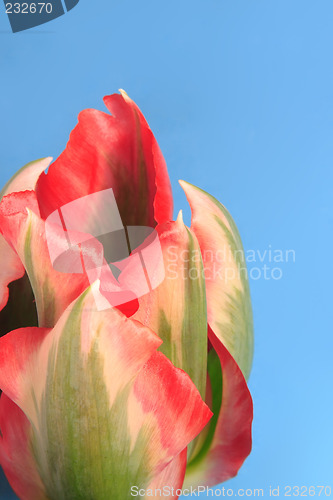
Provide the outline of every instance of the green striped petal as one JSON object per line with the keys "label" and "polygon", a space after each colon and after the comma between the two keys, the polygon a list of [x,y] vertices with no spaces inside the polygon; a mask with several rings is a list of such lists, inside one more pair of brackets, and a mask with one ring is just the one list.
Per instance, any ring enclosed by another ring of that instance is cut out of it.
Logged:
{"label": "green striped petal", "polygon": [[[4,237],[0,233],[0,253],[2,261],[2,270],[0,276],[0,311],[6,306],[8,299],[9,292],[8,288],[8,284],[22,277],[24,273],[24,267],[19,257],[6,241]],[[3,197],[13,192],[23,191],[27,190],[34,189],[39,176],[48,166],[52,159],[53,158],[45,158],[29,163],[20,169],[6,184],[0,192],[0,202]],[[1,328],[2,330],[6,328]]]}
{"label": "green striped petal", "polygon": [[213,197],[202,190],[184,181],[180,181],[190,205],[192,213],[192,219],[191,226],[199,241],[205,270],[207,297],[208,321],[214,332],[224,344],[238,364],[247,379],[250,373],[253,355],[253,325],[251,304],[247,271],[243,248],[240,236],[234,221],[226,208]]}
{"label": "green striped petal", "polygon": [[203,398],[205,397],[207,366],[207,319],[204,274],[199,244],[195,234],[185,226],[180,212],[177,222],[170,222],[157,227],[159,237],[163,255],[165,277],[162,284],[148,294],[139,299],[139,308],[134,317],[157,333],[163,342],[160,349],[172,362],[175,366],[184,370],[191,378]]}
{"label": "green striped petal", "polygon": [[[99,285],[97,281],[67,309],[52,330],[34,328],[17,330],[0,339],[0,387],[25,413],[31,424],[30,443],[39,476],[49,500],[96,499],[102,500],[130,498],[131,485],[146,489],[186,447],[209,421],[211,413],[188,376],[182,371],[175,368],[163,354],[156,351],[161,342],[158,336],[138,322],[127,318],[115,309],[97,311],[93,296]],[[178,485],[179,477],[170,465],[170,476]]]}

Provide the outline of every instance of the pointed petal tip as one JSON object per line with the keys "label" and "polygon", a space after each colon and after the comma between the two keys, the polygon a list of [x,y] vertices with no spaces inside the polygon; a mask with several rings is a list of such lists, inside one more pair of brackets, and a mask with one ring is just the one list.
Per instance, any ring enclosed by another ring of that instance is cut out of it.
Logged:
{"label": "pointed petal tip", "polygon": [[207,196],[212,200],[216,201],[217,203],[222,204],[212,195],[207,193],[206,191],[199,187],[189,182],[183,180],[179,180],[179,183],[184,191],[187,197],[192,194],[195,193]]}
{"label": "pointed petal tip", "polygon": [[28,190],[34,190],[38,179],[49,166],[53,158],[51,157],[46,157],[30,162],[25,165],[12,176],[5,185],[0,192],[0,200],[5,196],[14,192],[18,192]]}
{"label": "pointed petal tip", "polygon": [[178,181],[180,185],[184,190],[188,187],[195,187],[195,186],[187,181],[181,179]]}
{"label": "pointed petal tip", "polygon": [[191,209],[192,211],[192,197],[195,193],[197,191],[202,191],[201,189],[192,184],[188,182],[183,180],[178,180],[179,183],[184,192]]}
{"label": "pointed petal tip", "polygon": [[179,223],[183,224],[184,223],[183,220],[183,214],[182,210],[180,210],[177,217],[176,221]]}
{"label": "pointed petal tip", "polygon": [[43,163],[45,163],[46,166],[44,170],[44,172],[47,176],[47,174],[46,170],[48,170],[48,168],[53,161],[55,159],[51,156],[47,156],[49,157],[46,157],[42,159]]}
{"label": "pointed petal tip", "polygon": [[53,158],[52,156],[49,156],[41,158],[40,159],[33,162],[31,162],[31,164],[39,162],[41,168],[45,167],[44,168],[44,173],[47,168],[48,168],[50,164],[53,160]]}
{"label": "pointed petal tip", "polygon": [[119,91],[122,96],[126,99],[126,98],[129,99],[130,99],[126,91],[125,90],[120,88]]}

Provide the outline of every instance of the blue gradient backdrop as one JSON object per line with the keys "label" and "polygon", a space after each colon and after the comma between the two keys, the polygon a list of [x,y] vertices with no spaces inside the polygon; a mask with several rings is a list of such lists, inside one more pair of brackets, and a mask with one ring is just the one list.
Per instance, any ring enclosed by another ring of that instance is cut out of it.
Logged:
{"label": "blue gradient backdrop", "polygon": [[[80,110],[87,107],[103,108],[102,96],[123,87],[143,110],[158,140],[167,161],[174,190],[176,212],[187,205],[177,180],[182,178],[200,186],[220,199],[232,213],[239,227],[245,248],[262,254],[266,250],[295,250],[295,261],[276,264],[265,260],[250,263],[250,267],[281,267],[282,279],[251,279],[256,337],[254,365],[250,381],[254,402],[253,450],[237,477],[225,484],[236,492],[240,488],[263,488],[268,498],[270,486],[283,488],[287,486],[333,485],[332,387],[333,375],[332,350],[332,260],[333,69],[333,0],[192,0],[93,1],[81,0],[77,7],[57,20],[24,33],[12,34],[4,8],[0,5],[0,138],[1,185],[20,167],[28,161],[48,155],[57,156],[63,149]],[[13,498],[3,480],[0,499]]]}

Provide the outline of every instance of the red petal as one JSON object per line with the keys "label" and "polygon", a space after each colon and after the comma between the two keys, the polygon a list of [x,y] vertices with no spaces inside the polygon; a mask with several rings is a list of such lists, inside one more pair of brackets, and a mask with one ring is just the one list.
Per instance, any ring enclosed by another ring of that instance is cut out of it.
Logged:
{"label": "red petal", "polygon": [[211,329],[209,329],[209,338],[220,359],[223,377],[223,387],[222,404],[213,442],[211,452],[213,462],[216,457],[218,461],[212,471],[211,476],[213,481],[221,482],[235,476],[251,450],[252,444],[251,430],[253,417],[253,405],[251,395],[249,391],[243,374],[231,355]]}
{"label": "red petal", "polygon": [[[202,400],[198,391],[188,375],[180,369],[175,369],[172,363],[160,352],[156,352],[142,370],[136,380],[134,387],[134,392],[142,407],[144,413],[154,412],[157,408],[164,408],[163,413],[157,413],[158,423],[163,432],[160,437],[164,448],[171,455],[177,455],[184,444],[192,441],[211,418],[212,413]],[[182,429],[181,433],[175,432],[175,428]],[[160,395],[157,403],[156,394]]]}
{"label": "red petal", "polygon": [[89,109],[80,113],[78,124],[72,132],[66,149],[49,168],[48,173],[40,176],[36,189],[42,217],[45,218],[61,206],[83,196],[109,188],[113,188],[120,213],[124,225],[145,225],[154,227],[158,223],[172,219],[172,197],[170,183],[165,162],[155,139],[144,117],[133,101],[123,91],[122,95],[116,94],[107,97],[103,100],[113,116],[97,110]]}
{"label": "red petal", "polygon": [[252,442],[251,433],[253,414],[253,408],[252,399],[242,372],[233,358],[213,331],[209,327],[209,339],[220,360],[223,380],[222,400],[214,435],[209,450],[202,460],[189,466],[185,480],[186,486],[191,485],[195,487],[199,485],[213,486],[234,477],[251,451]]}
{"label": "red petal", "polygon": [[36,360],[36,356],[41,344],[48,333],[50,329],[34,327],[27,327],[18,329],[8,333],[0,339],[0,362],[1,384],[1,390],[15,402],[23,401],[30,396],[25,391],[26,385],[30,383],[25,375],[34,365]]}
{"label": "red petal", "polygon": [[0,441],[0,463],[11,486],[21,500],[46,500],[43,486],[37,470],[36,465],[30,445],[30,438],[31,424],[21,409],[9,398],[3,393],[0,400],[0,426],[2,437]]}

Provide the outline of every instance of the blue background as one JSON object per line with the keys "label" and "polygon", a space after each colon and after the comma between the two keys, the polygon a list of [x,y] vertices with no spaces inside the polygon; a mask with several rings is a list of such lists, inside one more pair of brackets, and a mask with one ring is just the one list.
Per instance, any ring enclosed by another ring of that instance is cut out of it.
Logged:
{"label": "blue background", "polygon": [[[280,279],[251,279],[256,338],[254,362],[250,385],[254,401],[253,451],[236,478],[225,484],[230,488],[263,488],[269,497],[269,486],[333,485],[332,387],[333,375],[332,350],[332,262],[333,60],[333,0],[200,0],[151,0],[95,1],[82,0],[71,12],[41,27],[13,35],[2,5],[0,13],[0,48],[1,88],[0,151],[1,185],[25,162],[48,155],[57,156],[63,149],[80,110],[87,107],[103,109],[102,96],[123,87],[142,109],[156,136],[167,161],[174,190],[176,212],[187,204],[177,181],[180,177],[207,190],[223,202],[233,215],[239,227],[245,248],[263,252],[268,249],[295,250],[296,261],[280,264],[284,276]],[[12,498],[3,488],[0,498]],[[255,262],[250,267],[262,267],[263,263]],[[265,259],[266,266],[277,266]]]}

